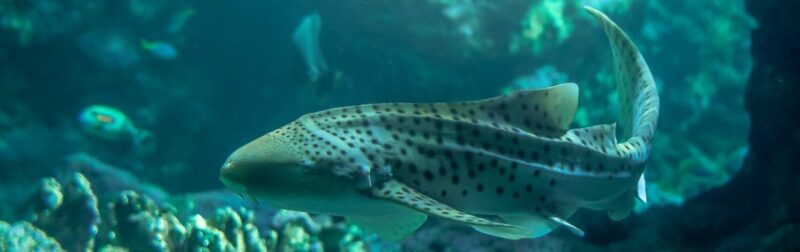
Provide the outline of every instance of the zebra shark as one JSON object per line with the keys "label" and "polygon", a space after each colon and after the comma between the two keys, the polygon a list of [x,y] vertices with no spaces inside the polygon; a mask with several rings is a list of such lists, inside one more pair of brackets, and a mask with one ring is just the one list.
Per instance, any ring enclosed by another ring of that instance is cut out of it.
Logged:
{"label": "zebra shark", "polygon": [[486,234],[507,239],[536,238],[562,226],[582,237],[583,231],[566,221],[579,207],[606,211],[612,220],[624,219],[630,212],[636,197],[646,203],[644,172],[658,118],[659,100],[653,77],[641,54],[624,32],[604,14],[590,7],[584,7],[604,29],[611,45],[620,107],[620,123],[623,128],[621,142],[617,141],[616,124],[595,125],[583,128],[569,129],[577,108],[578,88],[576,84],[569,83],[536,90],[524,90],[488,99],[454,103],[394,103],[361,105],[331,109],[306,115],[241,147],[231,154],[220,171],[221,181],[232,190],[264,201],[278,208],[343,216],[353,223],[388,240],[401,240],[415,231],[431,216],[467,225]]}

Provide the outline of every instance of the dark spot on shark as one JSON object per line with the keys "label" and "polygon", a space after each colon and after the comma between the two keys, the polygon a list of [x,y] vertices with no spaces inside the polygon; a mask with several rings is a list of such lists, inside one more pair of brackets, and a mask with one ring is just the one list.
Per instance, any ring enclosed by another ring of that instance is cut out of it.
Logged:
{"label": "dark spot on shark", "polygon": [[448,150],[445,150],[442,152],[444,156],[445,157],[448,159],[452,159],[452,151]]}
{"label": "dark spot on shark", "polygon": [[426,180],[431,181],[433,180],[433,174],[430,170],[426,170],[424,173],[424,176]]}
{"label": "dark spot on shark", "polygon": [[416,174],[418,170],[417,166],[413,164],[409,164],[409,170],[412,174]]}
{"label": "dark spot on shark", "polygon": [[464,137],[459,135],[459,136],[456,137],[456,143],[459,145],[463,145],[465,144],[465,140]]}
{"label": "dark spot on shark", "polygon": [[451,163],[450,161],[450,168],[455,171],[458,170],[459,167],[457,162],[456,161],[452,161]]}
{"label": "dark spot on shark", "polygon": [[517,155],[519,159],[523,159],[525,158],[525,154],[524,150],[521,149],[517,151]]}
{"label": "dark spot on shark", "polygon": [[426,154],[428,158],[434,158],[436,155],[435,151],[433,150],[428,150]]}
{"label": "dark spot on shark", "polygon": [[465,152],[464,155],[464,159],[468,162],[474,161],[473,160],[474,156],[473,153],[469,152]]}

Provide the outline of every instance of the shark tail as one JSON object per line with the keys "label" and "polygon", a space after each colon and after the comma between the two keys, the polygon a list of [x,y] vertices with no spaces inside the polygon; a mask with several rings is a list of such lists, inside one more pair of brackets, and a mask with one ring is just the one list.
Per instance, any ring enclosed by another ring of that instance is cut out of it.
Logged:
{"label": "shark tail", "polygon": [[[617,150],[624,153],[630,157],[631,165],[642,167],[650,154],[651,144],[657,123],[660,103],[657,89],[653,76],[642,55],[629,37],[612,21],[606,15],[591,7],[583,7],[592,15],[603,28],[608,38],[612,50],[615,73],[616,88],[618,92],[618,102],[620,107],[619,116],[620,124],[623,130],[623,136],[620,143],[616,144]],[[631,190],[621,195],[616,201],[615,207],[607,209],[609,216],[616,221],[628,215],[633,205],[634,197],[646,203],[646,194],[643,168],[637,181]]]}
{"label": "shark tail", "polygon": [[655,131],[659,110],[659,99],[654,79],[642,55],[628,36],[612,21],[606,15],[595,9],[585,6],[586,10],[597,19],[598,23],[603,27],[611,45],[615,71],[616,85],[621,110],[619,114],[621,125],[623,129],[623,142],[619,143],[618,147],[634,151],[632,158],[633,163],[643,163],[649,155],[651,141]]}

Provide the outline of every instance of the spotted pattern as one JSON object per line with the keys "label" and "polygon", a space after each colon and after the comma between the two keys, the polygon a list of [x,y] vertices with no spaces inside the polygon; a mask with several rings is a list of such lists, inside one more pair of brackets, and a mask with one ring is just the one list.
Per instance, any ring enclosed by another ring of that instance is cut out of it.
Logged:
{"label": "spotted pattern", "polygon": [[547,216],[569,217],[580,202],[599,201],[635,186],[649,152],[658,113],[658,96],[649,70],[635,47],[619,28],[601,14],[595,13],[608,34],[612,45],[622,108],[621,126],[628,138],[618,144],[615,125],[597,125],[584,128],[568,130],[577,106],[577,85],[565,84],[537,90],[525,90],[489,99],[456,103],[394,103],[362,105],[331,109],[307,115],[269,134],[304,157],[303,166],[329,169],[335,174],[349,177],[378,189],[377,193],[444,218],[466,218],[461,222],[489,221],[468,214],[496,214],[512,211],[532,211]]}

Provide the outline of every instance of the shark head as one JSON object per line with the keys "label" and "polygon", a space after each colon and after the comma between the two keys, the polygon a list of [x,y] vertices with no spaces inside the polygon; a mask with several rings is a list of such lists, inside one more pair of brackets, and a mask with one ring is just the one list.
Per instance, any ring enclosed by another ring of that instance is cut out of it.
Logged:
{"label": "shark head", "polygon": [[[351,213],[355,210],[349,206],[358,205],[352,203],[365,197],[361,183],[354,183],[354,176],[343,176],[336,167],[342,167],[341,159],[331,158],[325,154],[326,150],[322,147],[325,143],[319,139],[309,140],[304,133],[301,123],[296,122],[259,137],[239,148],[230,155],[224,163],[219,175],[222,182],[229,188],[239,194],[257,200],[263,200],[276,207],[300,211],[334,213],[344,212]],[[352,174],[362,174],[354,170]]]}
{"label": "shark head", "polygon": [[322,199],[329,199],[330,195],[337,193],[338,189],[334,188],[335,177],[330,176],[326,173],[316,171],[304,162],[304,157],[294,149],[292,144],[287,144],[289,140],[278,132],[273,132],[258,138],[239,148],[230,155],[220,171],[220,178],[225,185],[238,193],[261,199],[268,199],[271,204],[290,207],[297,204],[288,201],[312,201]]}

